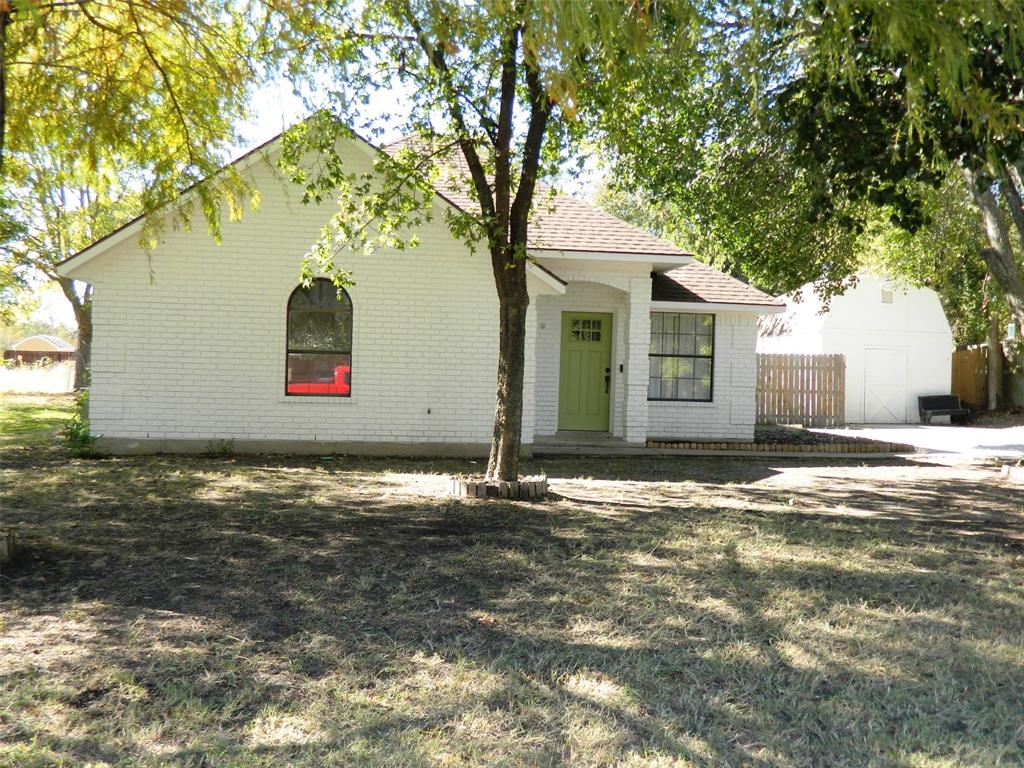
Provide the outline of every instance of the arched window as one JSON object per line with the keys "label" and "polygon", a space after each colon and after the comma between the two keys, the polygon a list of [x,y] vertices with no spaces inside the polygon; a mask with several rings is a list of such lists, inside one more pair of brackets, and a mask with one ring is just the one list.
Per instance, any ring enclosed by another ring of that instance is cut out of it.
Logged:
{"label": "arched window", "polygon": [[345,290],[336,288],[331,281],[322,278],[313,281],[309,289],[301,286],[294,290],[289,299],[287,311],[287,334],[286,395],[301,395],[351,396],[352,302]]}

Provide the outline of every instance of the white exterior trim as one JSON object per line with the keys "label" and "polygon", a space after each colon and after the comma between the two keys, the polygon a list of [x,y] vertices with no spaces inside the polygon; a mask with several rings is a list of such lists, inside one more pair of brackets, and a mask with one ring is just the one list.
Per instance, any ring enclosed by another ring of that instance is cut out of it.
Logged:
{"label": "white exterior trim", "polygon": [[574,251],[562,249],[529,248],[528,252],[531,256],[541,259],[583,261],[616,262],[627,264],[647,264],[652,272],[665,272],[688,264],[693,261],[693,256],[684,254],[645,254],[629,252],[601,251]]}
{"label": "white exterior trim", "polygon": [[142,220],[138,219],[112,233],[105,238],[92,244],[76,254],[67,261],[57,267],[57,274],[66,278],[72,277],[73,272],[107,250],[121,243],[133,235],[137,235],[142,229]]}
{"label": "white exterior trim", "polygon": [[752,313],[760,315],[778,314],[787,310],[784,306],[749,304],[715,303],[711,302],[686,302],[652,301],[650,305],[651,311],[706,312],[725,312]]}
{"label": "white exterior trim", "polygon": [[526,262],[526,269],[527,275],[535,278],[549,288],[554,294],[565,295],[567,284],[538,266],[530,262]]}

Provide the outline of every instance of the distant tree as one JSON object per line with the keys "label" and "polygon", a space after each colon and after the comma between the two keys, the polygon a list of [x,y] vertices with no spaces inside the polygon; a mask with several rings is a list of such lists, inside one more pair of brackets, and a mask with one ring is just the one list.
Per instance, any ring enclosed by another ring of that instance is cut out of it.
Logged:
{"label": "distant tree", "polygon": [[929,218],[920,185],[939,187],[952,169],[966,182],[989,243],[980,253],[1019,325],[1024,323],[1024,281],[1018,253],[1024,246],[1024,210],[1021,206],[1024,148],[1024,6],[1014,3],[936,3],[892,4],[904,11],[898,15],[883,4],[852,3],[844,15],[823,20],[819,28],[805,37],[800,72],[784,88],[777,103],[793,138],[795,163],[819,184],[814,209],[822,217],[835,213],[834,200],[852,198],[890,207],[893,222],[914,232]]}
{"label": "distant tree", "polygon": [[[167,212],[187,224],[200,213],[214,237],[218,237],[224,205],[236,217],[253,191],[231,168],[221,169],[229,146],[237,142],[236,126],[246,112],[252,85],[260,78],[260,67],[273,61],[276,48],[261,42],[257,11],[227,0],[206,0],[185,4],[163,0],[122,0],[59,2],[40,0],[0,0],[0,306],[5,284],[26,279],[32,271],[58,282],[79,323],[80,355],[75,375],[78,386],[86,382],[91,334],[89,287],[77,287],[56,275],[55,264],[138,213]],[[146,240],[153,241],[163,216],[147,218]],[[178,197],[182,188],[196,184],[193,196]]]}
{"label": "distant tree", "polygon": [[697,258],[774,295],[793,291],[808,282],[816,282],[820,293],[828,297],[846,287],[858,269],[857,232],[832,219],[816,220],[807,215],[812,193],[801,180],[789,174],[785,157],[708,144],[699,165],[679,172],[670,183],[660,184],[641,175],[621,176],[622,160],[616,162],[615,182],[599,189],[596,202],[609,212],[657,234],[696,254]]}
{"label": "distant tree", "polygon": [[894,225],[889,210],[877,208],[858,241],[859,260],[875,272],[891,276],[913,285],[932,288],[938,293],[957,345],[985,343],[992,318],[998,323],[1008,319],[1008,310],[1001,290],[988,273],[982,254],[987,244],[985,232],[972,199],[960,177],[950,174],[938,188],[922,189],[920,202],[925,222],[913,231]]}
{"label": "distant tree", "polygon": [[988,401],[992,407],[999,407],[1003,398],[1002,386],[1003,331],[1011,317],[1004,291],[990,273],[986,261],[987,236],[973,199],[959,174],[950,173],[939,188],[922,188],[917,202],[925,222],[911,231],[893,224],[884,208],[879,208],[860,240],[864,261],[877,271],[897,277],[914,285],[930,287],[938,293],[957,345],[985,343],[988,347]]}
{"label": "distant tree", "polygon": [[19,235],[4,243],[2,263],[27,279],[41,275],[57,284],[73,310],[77,325],[78,343],[75,377],[75,389],[88,386],[92,336],[91,306],[92,285],[79,285],[57,273],[58,264],[95,240],[107,234],[142,210],[138,188],[124,172],[108,164],[95,168],[83,161],[63,163],[59,158],[36,152],[29,161],[17,156],[9,158],[8,174],[22,192],[8,210],[8,217],[16,222]]}
{"label": "distant tree", "polygon": [[[452,232],[473,247],[487,250],[498,296],[500,329],[494,427],[487,473],[490,478],[509,480],[517,476],[521,437],[527,306],[526,267],[531,215],[537,203],[537,180],[567,162],[574,141],[599,127],[588,104],[602,88],[628,88],[640,61],[672,51],[690,55],[689,29],[694,22],[688,1],[665,2],[497,0],[479,3],[459,3],[446,0],[381,0],[372,3],[338,2],[299,4],[292,9],[282,33],[305,58],[293,64],[293,73],[333,71],[338,92],[326,112],[289,135],[287,152],[297,180],[306,185],[309,198],[335,197],[340,205],[308,267],[332,275],[340,285],[348,278],[341,255],[346,249],[372,250],[378,246],[406,247],[414,243],[415,225],[429,215],[429,186],[454,164],[462,175],[451,180],[474,200],[475,211],[447,217]],[[337,140],[369,95],[395,82],[402,84],[409,94],[393,113],[367,126],[374,136],[384,123],[411,135],[403,151],[380,157],[372,174],[350,173],[337,153]],[[320,159],[318,172],[310,173],[299,161],[312,149]]]}
{"label": "distant tree", "polygon": [[787,289],[806,277],[821,281],[828,293],[857,269],[856,238],[883,206],[899,225],[913,231],[926,223],[922,198],[945,178],[952,162],[965,177],[985,222],[990,248],[984,252],[987,267],[1019,321],[1024,311],[1024,286],[1010,240],[1011,221],[1024,243],[1024,217],[1020,204],[1024,28],[1024,4],[937,0],[914,3],[880,3],[867,0],[707,0],[700,64],[674,68],[671,59],[649,67],[632,90],[613,98],[636,103],[633,118],[611,133],[616,182],[673,212],[667,231],[706,250],[711,260],[750,277],[768,290]]}
{"label": "distant tree", "polygon": [[697,257],[770,293],[784,293],[814,280],[826,296],[844,288],[856,270],[856,231],[836,218],[815,218],[809,213],[817,187],[793,161],[789,137],[774,108],[775,93],[788,75],[783,33],[772,18],[751,13],[738,3],[708,2],[701,17],[699,42],[693,55],[681,62],[674,55],[656,59],[636,68],[631,89],[604,89],[601,105],[609,119],[600,140],[606,148],[607,183],[599,202],[612,212],[652,230],[696,253]]}

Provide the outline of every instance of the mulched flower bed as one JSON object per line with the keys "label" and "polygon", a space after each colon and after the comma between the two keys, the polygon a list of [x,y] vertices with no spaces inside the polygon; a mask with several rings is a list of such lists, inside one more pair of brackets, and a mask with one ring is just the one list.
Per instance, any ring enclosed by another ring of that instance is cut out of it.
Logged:
{"label": "mulched flower bed", "polygon": [[915,447],[905,444],[879,441],[858,437],[816,432],[797,427],[771,426],[757,426],[754,442],[714,441],[689,441],[649,440],[646,447],[660,449],[746,451],[752,452],[841,453],[896,453],[915,452]]}

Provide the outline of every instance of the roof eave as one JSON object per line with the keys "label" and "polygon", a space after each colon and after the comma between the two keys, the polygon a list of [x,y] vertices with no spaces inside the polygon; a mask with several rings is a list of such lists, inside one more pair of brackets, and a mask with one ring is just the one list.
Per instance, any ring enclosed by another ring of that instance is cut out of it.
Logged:
{"label": "roof eave", "polygon": [[[147,214],[141,214],[107,235],[93,242],[75,254],[58,263],[56,271],[62,277],[73,277],[72,272],[102,253],[122,242],[131,236],[141,234]],[[240,171],[244,171],[261,159],[265,159],[268,150],[284,136],[283,131],[270,139],[244,153],[234,160],[226,164],[209,178],[214,177],[230,166],[234,166]],[[177,195],[176,201],[194,192],[198,186],[209,179],[205,179],[192,184]],[[152,213],[164,212],[171,203],[169,203]]]}
{"label": "roof eave", "polygon": [[[74,278],[72,272],[134,234],[139,236],[144,225],[146,214],[142,214],[104,237],[97,240],[57,265],[57,272],[59,276]],[[234,166],[239,171],[244,171],[259,161],[265,159],[273,146],[279,142],[286,132],[284,130],[270,139],[244,153],[226,164],[213,175],[215,176],[228,167]],[[352,131],[353,143],[364,151],[375,153],[380,150],[358,133]],[[177,195],[176,201],[194,192],[206,179],[193,184]],[[153,212],[154,214],[166,209],[169,203],[163,208]]]}
{"label": "roof eave", "polygon": [[724,302],[678,301],[652,300],[651,309],[657,311],[674,311],[693,310],[718,312],[725,311],[748,313],[755,313],[759,315],[767,315],[778,314],[785,311],[786,307],[775,304],[738,303]]}
{"label": "roof eave", "polygon": [[603,251],[556,248],[534,247],[528,247],[528,254],[536,258],[551,259],[605,261],[617,261],[621,262],[650,264],[652,269],[657,272],[667,271],[691,263],[694,257],[687,253],[650,252],[602,250]]}
{"label": "roof eave", "polygon": [[533,277],[549,289],[553,294],[564,295],[567,289],[567,282],[563,280],[555,274],[541,265],[531,262],[526,262],[526,268],[527,274]]}

